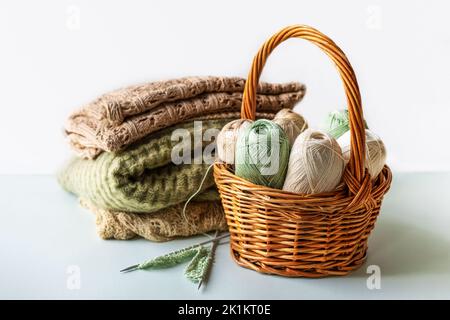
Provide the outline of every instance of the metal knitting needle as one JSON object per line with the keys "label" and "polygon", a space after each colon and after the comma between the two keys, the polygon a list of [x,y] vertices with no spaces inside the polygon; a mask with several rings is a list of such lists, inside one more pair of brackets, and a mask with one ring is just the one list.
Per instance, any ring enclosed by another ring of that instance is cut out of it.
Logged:
{"label": "metal knitting needle", "polygon": [[120,272],[125,273],[134,271],[139,269],[138,266],[139,268],[139,264],[135,264],[135,265],[130,266],[124,269],[120,270]]}
{"label": "metal knitting needle", "polygon": [[[223,235],[209,239],[197,244],[181,249],[181,250],[185,250],[190,249],[194,247],[201,246],[207,244],[211,242],[215,242],[216,240],[220,240],[229,236],[229,233],[228,233],[223,234]],[[119,271],[122,273],[126,273],[134,271],[141,269],[139,268],[140,264],[134,264],[136,265],[129,266]]]}

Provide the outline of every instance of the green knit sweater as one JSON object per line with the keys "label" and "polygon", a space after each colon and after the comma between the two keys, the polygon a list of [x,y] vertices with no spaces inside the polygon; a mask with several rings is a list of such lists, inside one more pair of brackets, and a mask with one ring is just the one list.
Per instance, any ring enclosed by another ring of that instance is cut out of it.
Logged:
{"label": "green knit sweater", "polygon": [[[193,145],[194,129],[193,122],[189,122],[163,130],[146,138],[137,144],[117,153],[102,153],[96,160],[73,158],[58,176],[59,183],[67,190],[87,200],[100,208],[146,213],[153,212],[183,202],[198,189],[209,164],[185,164],[175,165],[171,159],[172,148],[179,142],[171,140],[172,131],[177,128],[183,128],[189,131]],[[214,181],[210,173],[203,186],[204,192],[198,196],[195,200],[218,200],[218,195],[214,187]],[[220,129],[232,119],[202,121],[202,131],[213,128]],[[204,141],[204,145],[210,143]]]}

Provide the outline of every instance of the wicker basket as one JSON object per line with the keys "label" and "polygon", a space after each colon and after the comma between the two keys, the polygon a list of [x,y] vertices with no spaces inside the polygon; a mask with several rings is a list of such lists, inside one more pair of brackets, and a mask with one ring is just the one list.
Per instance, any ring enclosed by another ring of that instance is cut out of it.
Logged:
{"label": "wicker basket", "polygon": [[306,195],[298,194],[253,184],[236,176],[227,165],[219,163],[214,164],[214,177],[220,193],[230,233],[232,258],[240,265],[264,273],[298,277],[320,277],[334,275],[345,275],[360,266],[366,258],[368,237],[375,224],[384,194],[388,191],[392,178],[390,169],[386,166],[376,179],[372,179],[364,168],[365,135],[360,93],[354,72],[345,55],[332,40],[318,31],[308,26],[290,26],[273,35],[260,49],[255,57],[245,86],[241,114],[242,119],[254,119],[256,107],[256,88],[263,68],[267,58],[277,45],[290,38],[301,38],[311,41],[324,51],[334,62],[342,78],[347,98],[351,135],[351,156],[343,177],[343,184],[334,192]]}

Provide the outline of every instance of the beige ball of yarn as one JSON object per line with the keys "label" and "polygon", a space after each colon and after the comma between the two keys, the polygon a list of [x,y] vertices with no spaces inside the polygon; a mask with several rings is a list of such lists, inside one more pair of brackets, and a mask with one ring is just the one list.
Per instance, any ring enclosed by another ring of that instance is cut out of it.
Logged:
{"label": "beige ball of yarn", "polygon": [[228,164],[234,164],[235,160],[235,147],[238,136],[248,127],[250,126],[253,121],[241,119],[237,119],[230,122],[225,125],[219,133],[217,137],[217,151],[219,160],[220,160]]}
{"label": "beige ball of yarn", "polygon": [[[382,170],[385,164],[386,160],[386,151],[385,146],[381,139],[367,128],[365,131],[366,139],[366,150],[365,165],[372,179],[376,178]],[[347,163],[350,157],[350,131],[348,131],[337,140],[342,150],[343,157]]]}
{"label": "beige ball of yarn", "polygon": [[328,134],[322,131],[308,129],[297,137],[291,150],[288,168],[283,188],[283,190],[304,194],[310,194],[334,191],[341,181],[345,165],[340,146],[334,138]]}
{"label": "beige ball of yarn", "polygon": [[282,109],[274,116],[273,122],[277,123],[285,132],[288,137],[291,147],[294,143],[294,142],[298,135],[308,128],[308,125],[305,119],[299,114],[295,112],[290,109]]}

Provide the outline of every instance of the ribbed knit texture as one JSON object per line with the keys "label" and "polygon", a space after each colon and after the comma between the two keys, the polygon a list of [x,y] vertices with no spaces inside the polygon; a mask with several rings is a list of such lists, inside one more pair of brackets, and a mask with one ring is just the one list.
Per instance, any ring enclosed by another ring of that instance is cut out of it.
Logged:
{"label": "ribbed knit texture", "polygon": [[[77,195],[100,208],[131,212],[144,213],[155,212],[164,208],[175,205],[184,201],[196,191],[209,165],[205,164],[184,164],[176,165],[172,163],[171,150],[179,142],[170,140],[174,129],[181,128],[188,130],[191,137],[194,137],[194,127],[192,122],[169,128],[152,135],[122,151],[117,153],[102,153],[97,159],[93,160],[74,158],[59,175],[59,182],[67,190]],[[214,128],[220,130],[230,119],[202,121],[202,131]],[[209,192],[199,196],[198,200],[217,200],[217,193]],[[202,188],[205,190],[214,186],[213,176],[209,174]]]}

